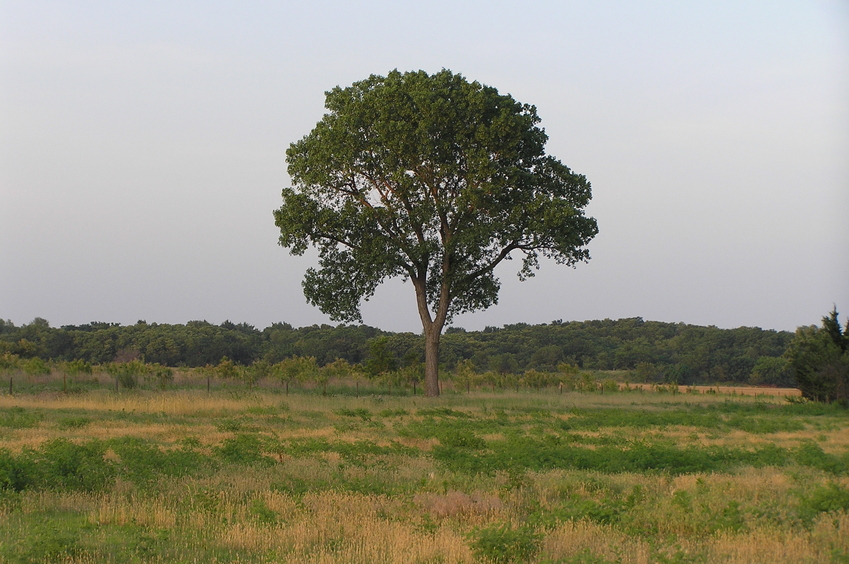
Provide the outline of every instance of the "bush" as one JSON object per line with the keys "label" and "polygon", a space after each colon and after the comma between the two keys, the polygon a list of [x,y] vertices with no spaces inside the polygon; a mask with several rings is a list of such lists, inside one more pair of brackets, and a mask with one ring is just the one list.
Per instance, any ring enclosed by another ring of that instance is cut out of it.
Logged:
{"label": "bush", "polygon": [[800,495],[799,515],[805,524],[809,524],[821,513],[841,511],[849,512],[849,491],[838,484],[832,483],[827,486],[818,486],[807,495]]}
{"label": "bush", "polygon": [[21,459],[21,457],[15,457],[8,449],[0,449],[0,491],[6,490],[10,490],[18,492],[26,489],[36,481],[36,472],[30,461]]}
{"label": "bush", "polygon": [[263,455],[263,443],[259,436],[246,434],[239,434],[232,438],[226,439],[221,446],[216,449],[220,457],[227,462],[238,464],[250,465],[259,464],[269,464],[273,462],[271,459]]}
{"label": "bush", "polygon": [[162,389],[164,389],[174,381],[174,372],[172,368],[156,364],[152,365],[150,373],[147,375]]}
{"label": "bush", "polygon": [[849,461],[845,458],[842,459],[837,456],[826,453],[816,444],[812,442],[806,442],[799,446],[795,453],[794,459],[801,465],[816,468],[830,473],[839,475],[849,473]]}
{"label": "bush", "polygon": [[560,381],[557,374],[548,372],[541,372],[531,368],[524,373],[521,380],[527,386],[531,388],[540,389],[557,385]]}
{"label": "bush", "polygon": [[145,376],[150,372],[148,366],[139,360],[133,360],[128,362],[115,362],[107,364],[105,368],[108,373],[117,379],[119,385],[126,389],[135,389],[138,385],[138,377]]}
{"label": "bush", "polygon": [[51,373],[51,369],[43,359],[37,357],[26,360],[23,364],[23,369],[26,374],[33,376],[49,375]]}
{"label": "bush", "polygon": [[16,355],[10,353],[5,351],[0,357],[0,372],[12,371],[20,368],[21,364],[20,358]]}
{"label": "bush", "polygon": [[477,558],[498,564],[505,564],[517,562],[529,562],[539,550],[542,539],[542,535],[527,527],[512,528],[507,524],[501,524],[481,529],[477,529],[469,534],[471,548]]}
{"label": "bush", "polygon": [[93,367],[86,361],[78,359],[62,363],[59,369],[69,375],[74,376],[82,374],[93,374]]}

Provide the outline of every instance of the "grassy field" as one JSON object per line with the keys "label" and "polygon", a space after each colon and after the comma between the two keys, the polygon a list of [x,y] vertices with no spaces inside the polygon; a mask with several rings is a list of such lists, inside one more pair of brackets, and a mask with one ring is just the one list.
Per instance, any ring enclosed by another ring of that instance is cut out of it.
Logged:
{"label": "grassy field", "polygon": [[849,411],[817,404],[790,402],[783,398],[627,391],[603,394],[508,392],[448,394],[436,400],[407,396],[354,397],[235,388],[206,390],[37,392],[0,396],[0,562],[213,562],[370,563],[537,562],[542,563],[849,562]]}

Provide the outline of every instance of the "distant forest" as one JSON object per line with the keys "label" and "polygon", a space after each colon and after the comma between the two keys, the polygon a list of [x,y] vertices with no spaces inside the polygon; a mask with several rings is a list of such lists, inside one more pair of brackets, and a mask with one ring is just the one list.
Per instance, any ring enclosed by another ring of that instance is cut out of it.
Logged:
{"label": "distant forest", "polygon": [[[756,365],[781,356],[794,335],[790,332],[744,327],[731,329],[629,319],[533,324],[522,323],[471,331],[449,327],[443,336],[439,363],[449,371],[468,359],[477,372],[520,373],[530,370],[553,371],[563,363],[575,365],[583,370],[632,370],[634,381],[674,382],[685,384],[749,381]],[[218,364],[224,357],[244,366],[259,360],[275,363],[291,357],[313,357],[322,366],[341,358],[352,364],[366,363],[372,355],[389,356],[397,368],[423,363],[424,341],[420,334],[387,332],[365,325],[316,325],[298,328],[280,322],[261,330],[244,323],[237,324],[227,321],[219,325],[197,320],[175,325],[140,322],[130,326],[98,322],[52,328],[47,321],[39,318],[19,327],[0,318],[0,353],[56,361],[82,360],[94,364],[136,359],[173,367],[194,367]]]}

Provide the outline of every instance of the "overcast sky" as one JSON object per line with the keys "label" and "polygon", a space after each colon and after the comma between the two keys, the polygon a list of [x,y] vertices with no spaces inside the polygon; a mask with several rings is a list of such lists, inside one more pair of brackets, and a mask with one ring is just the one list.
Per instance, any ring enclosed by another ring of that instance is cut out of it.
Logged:
{"label": "overcast sky", "polygon": [[[750,326],[785,330],[817,322],[834,304],[849,315],[849,4],[843,0],[688,2],[525,1],[337,2],[53,2],[0,0],[0,317],[21,325],[39,315],[55,326],[93,321],[183,323],[190,320],[247,322],[262,328],[278,320],[301,326],[330,320],[305,301],[299,283],[316,256],[292,257],[278,245],[272,211],[281,204],[280,190],[288,184],[284,150],[310,131],[323,114],[324,91],[394,69],[436,72],[445,67],[536,106],[549,139],[547,151],[592,181],[594,198],[587,212],[597,219],[600,233],[590,244],[591,261],[574,269],[545,262],[536,278],[518,282],[516,260],[498,270],[503,284],[498,306],[456,318],[455,325],[477,330],[489,325],[629,317],[727,327]],[[363,309],[364,323],[395,331],[421,331],[410,284],[387,282]]]}

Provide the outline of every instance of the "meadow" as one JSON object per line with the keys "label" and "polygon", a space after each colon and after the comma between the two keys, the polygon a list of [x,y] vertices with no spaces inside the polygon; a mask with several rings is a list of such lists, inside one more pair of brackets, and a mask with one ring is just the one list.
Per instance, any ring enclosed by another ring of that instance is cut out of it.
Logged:
{"label": "meadow", "polygon": [[633,390],[584,393],[554,390],[448,392],[438,399],[343,389],[284,391],[278,387],[230,386],[119,390],[85,381],[46,385],[32,380],[13,395],[0,395],[0,562],[130,563],[434,563],[513,562],[596,564],[639,563],[849,562],[849,410],[777,397]]}

